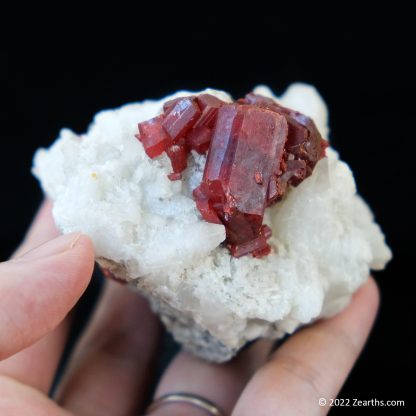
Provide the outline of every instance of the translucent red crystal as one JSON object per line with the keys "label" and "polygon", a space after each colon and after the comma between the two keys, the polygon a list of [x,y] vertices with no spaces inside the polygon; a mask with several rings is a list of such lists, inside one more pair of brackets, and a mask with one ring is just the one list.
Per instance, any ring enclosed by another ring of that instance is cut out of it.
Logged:
{"label": "translucent red crystal", "polygon": [[[327,143],[321,136],[312,119],[294,110],[281,106],[273,99],[249,92],[244,99],[237,100],[240,104],[254,104],[278,113],[284,115],[288,124],[288,136],[282,165],[283,170],[279,179],[281,183],[276,186],[283,190],[283,194],[286,187],[286,183],[295,186],[311,174],[313,169],[316,164],[325,154],[325,150]],[[273,198],[270,202],[274,202]]]}
{"label": "translucent red crystal", "polygon": [[224,105],[224,102],[213,96],[208,94],[203,94],[199,96],[198,95],[197,100],[199,105],[202,111],[202,114],[198,121],[195,123],[194,128],[197,128],[201,126],[205,126],[212,129],[215,125],[218,109]]}
{"label": "translucent red crystal", "polygon": [[166,148],[173,144],[173,140],[167,133],[163,127],[161,123],[163,119],[163,116],[159,116],[138,124],[139,130],[139,134],[135,136],[140,140],[143,145],[147,155],[151,158],[155,158],[161,154],[166,150]]}
{"label": "translucent red crystal", "polygon": [[[260,233],[268,192],[268,178],[279,169],[287,136],[287,123],[285,117],[275,112],[253,105],[234,105],[222,106],[218,111],[217,122],[211,143],[203,178],[203,185],[198,188],[198,193],[193,193],[196,199],[202,194],[211,202],[218,216],[226,227],[227,241],[233,255],[238,257],[249,252],[255,254],[264,250],[267,246],[266,239]],[[200,212],[208,222],[206,211]],[[262,180],[267,177],[267,181]]]}
{"label": "translucent red crystal", "polygon": [[190,130],[201,115],[201,111],[195,97],[184,97],[176,102],[172,107],[169,112],[166,113],[163,120],[162,125],[168,134],[174,141],[186,135],[186,133]]}
{"label": "translucent red crystal", "polygon": [[164,113],[150,120],[139,123],[139,134],[135,136],[141,141],[147,154],[150,158],[154,158],[165,152],[171,161],[172,171],[168,176],[170,180],[178,180],[182,178],[181,172],[185,170],[187,166],[187,157],[191,149],[203,154],[206,153],[209,147],[212,135],[212,128],[215,126],[218,109],[226,103],[209,94],[202,94],[198,96],[184,97],[180,97],[166,102],[163,107]]}
{"label": "translucent red crystal", "polygon": [[203,155],[208,150],[212,136],[212,130],[215,125],[218,111],[225,103],[212,95],[206,94],[202,94],[196,98],[202,112],[201,117],[197,120],[192,129],[187,136],[187,141],[190,148]]}
{"label": "translucent red crystal", "polygon": [[270,98],[265,97],[252,93],[248,93],[244,99],[238,101],[242,103],[254,104],[264,108],[266,108],[283,115],[286,117],[288,124],[288,138],[286,146],[287,151],[301,157],[308,159],[311,163],[316,162],[323,156],[319,149],[319,145],[322,139],[312,119],[298,112],[279,105],[277,102]]}
{"label": "translucent red crystal", "polygon": [[224,224],[226,231],[226,244],[233,256],[238,257],[251,254],[255,257],[262,257],[270,253],[271,248],[267,241],[273,235],[269,226],[263,224],[264,209],[283,197],[289,185],[296,186],[311,173],[317,161],[324,157],[327,143],[320,135],[313,121],[299,112],[283,107],[270,98],[251,93],[234,103],[226,103],[209,94],[176,98],[165,103],[161,115],[139,124],[139,133],[136,137],[141,141],[149,157],[153,158],[165,152],[171,161],[172,171],[168,176],[170,180],[179,180],[187,166],[187,156],[191,150],[208,154],[202,182],[193,192],[196,205],[202,216],[207,222]]}
{"label": "translucent red crystal", "polygon": [[203,155],[209,148],[212,136],[212,130],[206,126],[201,126],[192,129],[186,137],[189,147],[194,150]]}
{"label": "translucent red crystal", "polygon": [[212,223],[222,224],[221,220],[220,220],[216,211],[214,208],[212,203],[202,190],[198,186],[193,192],[194,198],[198,209],[205,220]]}

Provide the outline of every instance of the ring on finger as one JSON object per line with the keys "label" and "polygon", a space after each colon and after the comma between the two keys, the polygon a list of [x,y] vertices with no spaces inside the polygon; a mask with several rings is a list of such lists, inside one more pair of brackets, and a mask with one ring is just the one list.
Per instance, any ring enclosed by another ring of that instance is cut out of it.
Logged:
{"label": "ring on finger", "polygon": [[169,393],[162,396],[157,399],[150,404],[146,411],[146,415],[151,415],[151,413],[163,406],[179,403],[188,404],[206,412],[206,414],[213,416],[225,416],[218,408],[214,403],[198,395],[192,394],[190,393],[178,392],[175,393]]}

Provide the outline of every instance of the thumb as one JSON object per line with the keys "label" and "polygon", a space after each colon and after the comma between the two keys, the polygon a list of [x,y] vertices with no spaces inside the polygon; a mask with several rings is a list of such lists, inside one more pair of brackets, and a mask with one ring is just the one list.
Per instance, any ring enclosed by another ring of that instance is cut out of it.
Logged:
{"label": "thumb", "polygon": [[58,325],[78,300],[88,285],[92,274],[94,263],[94,252],[92,244],[89,238],[79,233],[74,233],[58,237],[31,250],[22,256],[0,264],[0,361],[16,353],[34,343]]}

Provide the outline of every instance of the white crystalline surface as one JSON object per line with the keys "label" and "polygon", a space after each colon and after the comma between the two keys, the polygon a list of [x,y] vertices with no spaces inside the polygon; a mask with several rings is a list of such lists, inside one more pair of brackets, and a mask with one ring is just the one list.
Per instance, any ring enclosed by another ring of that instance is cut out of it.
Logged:
{"label": "white crystalline surface", "polygon": [[[261,336],[277,337],[319,317],[332,315],[347,305],[353,292],[367,280],[370,269],[382,269],[391,257],[391,252],[384,242],[384,237],[365,202],[357,195],[352,172],[332,148],[327,150],[327,157],[318,163],[311,177],[289,191],[283,200],[267,210],[265,220],[272,228],[272,254],[260,259],[250,257],[234,258],[220,245],[225,237],[224,226],[205,222],[200,215],[190,193],[200,183],[206,158],[193,152],[190,158],[184,180],[171,182],[167,177],[171,164],[165,155],[153,160],[147,157],[141,144],[134,136],[137,131],[137,123],[160,113],[164,102],[173,96],[158,101],[148,101],[98,113],[86,134],[79,136],[65,128],[50,149],[40,149],[35,156],[34,171],[47,195],[54,201],[54,217],[62,232],[81,231],[90,236],[94,242],[97,258],[105,258],[122,265],[133,285],[138,278],[156,296],[186,314],[229,348],[239,347],[246,341]],[[256,92],[275,98],[284,105],[300,111],[313,118],[318,128],[325,137],[328,133],[326,105],[314,88],[303,84],[293,84],[281,98],[276,98],[266,86],[257,87]],[[227,102],[232,98],[220,91],[206,90]],[[180,92],[174,96],[194,94],[189,92]]]}

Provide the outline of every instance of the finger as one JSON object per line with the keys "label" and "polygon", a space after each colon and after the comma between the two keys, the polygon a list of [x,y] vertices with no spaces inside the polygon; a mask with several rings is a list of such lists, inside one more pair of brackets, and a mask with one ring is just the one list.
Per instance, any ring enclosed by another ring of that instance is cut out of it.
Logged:
{"label": "finger", "polygon": [[234,410],[233,415],[237,416],[254,415],[263,416],[275,414],[294,415],[324,415],[329,411],[329,407],[320,407],[318,402],[319,398],[335,398],[343,384],[363,347],[373,324],[378,307],[379,299],[378,289],[373,279],[369,280],[354,296],[351,304],[340,314],[330,319],[320,321],[310,327],[303,329],[293,336],[276,351],[272,358],[252,379],[243,393]]}
{"label": "finger", "polygon": [[[0,362],[0,373],[30,385],[44,392],[48,392],[59,361],[67,335],[69,327],[69,322],[65,319],[55,330],[48,334],[30,347]],[[38,211],[21,245],[15,252],[13,257],[17,257],[47,241],[57,237],[59,233],[52,216],[52,203],[49,201],[44,201]]]}
{"label": "finger", "polygon": [[91,277],[94,262],[94,254],[91,242],[88,238],[79,234],[71,234],[59,237],[31,250],[19,258],[0,264],[0,361],[31,345],[57,327],[82,294],[86,287]]}
{"label": "finger", "polygon": [[30,226],[22,243],[14,253],[12,257],[17,257],[34,248],[60,235],[60,233],[55,224],[52,214],[52,202],[46,199],[41,205]]}
{"label": "finger", "polygon": [[50,400],[44,395],[32,387],[22,384],[15,380],[10,379],[0,375],[0,415],[20,415],[24,416],[28,415],[67,416],[75,416],[56,405],[57,404]]}
{"label": "finger", "polygon": [[[272,346],[272,342],[268,340],[261,340],[244,350],[235,358],[229,362],[224,364],[209,363],[184,352],[178,354],[163,376],[155,394],[156,398],[168,393],[183,392],[194,394],[205,398],[216,404],[225,414],[230,414],[233,407],[241,392],[255,371],[265,360]],[[164,405],[153,412],[151,416],[178,415],[200,416],[202,411],[186,404],[175,404]]]}
{"label": "finger", "polygon": [[57,400],[66,408],[81,416],[91,415],[110,416],[129,415],[134,414],[140,406],[146,394],[153,363],[157,350],[160,333],[159,321],[150,310],[147,301],[136,293],[113,281],[108,281],[101,300],[89,326],[76,349],[68,369],[67,374],[57,392]]}
{"label": "finger", "polygon": [[57,369],[68,334],[68,323],[65,319],[57,328],[42,338],[31,346],[8,358],[0,362],[0,376],[3,375],[35,388],[44,393],[49,392]]}

